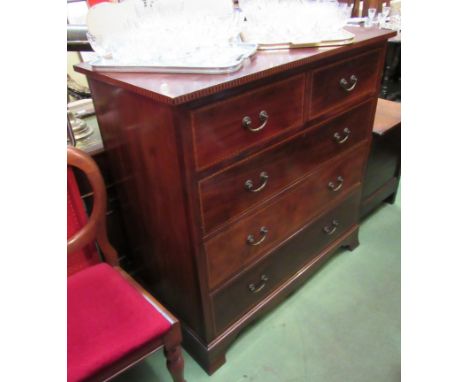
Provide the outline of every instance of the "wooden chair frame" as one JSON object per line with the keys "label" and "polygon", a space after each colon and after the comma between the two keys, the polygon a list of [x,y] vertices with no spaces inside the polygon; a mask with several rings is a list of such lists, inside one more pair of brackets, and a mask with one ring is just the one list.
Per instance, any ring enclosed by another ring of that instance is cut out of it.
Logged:
{"label": "wooden chair frame", "polygon": [[172,377],[175,382],[185,382],[183,375],[184,362],[181,350],[182,335],[179,321],[119,266],[118,255],[108,240],[105,220],[107,200],[104,181],[99,169],[94,161],[89,155],[78,149],[70,146],[67,149],[67,164],[81,170],[87,177],[94,195],[93,208],[87,224],[67,241],[67,254],[72,253],[90,243],[96,241],[103,255],[105,261],[111,265],[131,284],[139,291],[144,298],[152,304],[154,308],[170,322],[171,328],[164,336],[148,343],[137,351],[105,369],[88,380],[94,382],[108,381],[162,348],[167,360],[167,367]]}

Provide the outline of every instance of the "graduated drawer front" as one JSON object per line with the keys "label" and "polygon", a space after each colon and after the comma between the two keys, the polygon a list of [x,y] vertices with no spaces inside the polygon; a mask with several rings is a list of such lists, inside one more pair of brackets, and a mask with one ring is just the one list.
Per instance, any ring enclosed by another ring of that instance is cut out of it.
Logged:
{"label": "graduated drawer front", "polygon": [[[329,122],[313,128],[286,143],[266,151],[226,170],[203,180],[199,184],[203,229],[206,234],[217,226],[233,218],[256,204],[265,200],[312,171],[314,167],[364,140],[369,136],[372,122],[373,102],[368,102]],[[247,181],[251,182],[252,190],[246,190]],[[251,191],[261,188],[257,193]],[[349,133],[344,132],[347,128]]]}
{"label": "graduated drawer front", "polygon": [[337,107],[349,105],[368,95],[374,94],[378,88],[380,71],[379,70],[382,51],[379,49],[340,62],[326,67],[317,69],[311,72],[309,77],[310,89],[309,120],[332,109]]}
{"label": "graduated drawer front", "polygon": [[288,191],[272,204],[257,211],[251,215],[231,225],[221,233],[205,242],[205,250],[208,261],[208,270],[209,284],[212,289],[241,270],[289,237],[293,233],[309,221],[327,206],[332,201],[345,193],[360,182],[367,151],[367,146],[363,144],[357,148],[334,160],[327,162],[293,189]]}
{"label": "graduated drawer front", "polygon": [[[212,295],[212,299],[217,333],[220,332],[254,306],[263,300],[283,282],[297,272],[308,262],[318,255],[321,250],[339,238],[344,233],[357,223],[360,200],[359,188],[351,194],[346,200],[337,207],[319,217],[316,221],[290,240],[282,247],[239,276],[231,283]],[[333,221],[339,222],[334,231]],[[329,234],[326,230],[333,233]]]}
{"label": "graduated drawer front", "polygon": [[[232,98],[227,99],[193,111],[191,115],[194,143],[194,155],[197,168],[201,169],[233,156],[245,150],[261,143],[289,129],[302,125],[303,120],[305,73],[240,95]],[[255,132],[250,130],[260,129]]]}

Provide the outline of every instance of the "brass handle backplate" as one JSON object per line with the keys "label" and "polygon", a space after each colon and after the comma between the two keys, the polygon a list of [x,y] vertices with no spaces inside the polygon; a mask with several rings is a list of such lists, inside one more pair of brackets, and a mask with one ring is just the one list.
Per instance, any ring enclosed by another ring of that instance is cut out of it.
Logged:
{"label": "brass handle backplate", "polygon": [[336,192],[340,190],[343,186],[344,182],[344,178],[342,176],[338,176],[336,180],[337,184],[334,183],[336,182],[330,181],[328,184],[329,189],[334,192]]}
{"label": "brass handle backplate", "polygon": [[252,192],[258,192],[262,190],[267,185],[268,179],[269,178],[267,173],[264,171],[260,173],[259,177],[261,181],[261,185],[256,188],[254,188],[254,185],[252,180],[247,180],[244,184],[244,188],[249,191]]}
{"label": "brass handle backplate", "polygon": [[267,112],[263,109],[259,114],[259,118],[260,124],[257,128],[252,127],[252,121],[250,117],[249,116],[245,116],[242,120],[242,126],[246,129],[252,132],[258,132],[262,130],[267,124],[269,116]]}
{"label": "brass handle backplate", "polygon": [[342,144],[346,142],[348,140],[351,133],[350,129],[348,128],[344,128],[343,131],[343,136],[338,132],[337,132],[333,135],[334,139],[338,144]]}
{"label": "brass handle backplate", "polygon": [[350,76],[349,81],[342,77],[339,83],[342,89],[343,89],[347,92],[351,92],[356,87],[358,80],[357,76],[353,74],[353,75]]}
{"label": "brass handle backplate", "polygon": [[252,283],[248,285],[248,289],[253,293],[257,293],[261,291],[266,285],[267,280],[268,282],[268,278],[264,273],[260,278],[261,282],[257,285],[253,283]]}
{"label": "brass handle backplate", "polygon": [[262,243],[266,238],[268,233],[268,229],[264,226],[260,228],[260,231],[261,237],[259,240],[255,240],[255,238],[253,234],[249,234],[247,237],[246,241],[248,245],[255,246],[256,246]]}
{"label": "brass handle backplate", "polygon": [[339,224],[337,220],[334,219],[330,225],[323,227],[323,231],[328,235],[332,235],[336,231]]}

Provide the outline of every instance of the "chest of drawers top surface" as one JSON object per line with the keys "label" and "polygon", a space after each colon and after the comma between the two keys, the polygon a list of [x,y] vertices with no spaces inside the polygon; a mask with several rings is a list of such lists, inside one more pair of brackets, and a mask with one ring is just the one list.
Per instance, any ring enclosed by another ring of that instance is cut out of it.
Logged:
{"label": "chest of drawers top surface", "polygon": [[348,51],[383,41],[395,35],[394,31],[372,28],[366,29],[364,28],[351,27],[347,29],[356,35],[353,44],[335,47],[264,51],[257,52],[253,59],[245,63],[242,69],[234,73],[214,75],[192,74],[177,74],[137,73],[123,73],[101,72],[94,71],[89,64],[84,63],[74,66],[76,70],[93,78],[149,97],[169,105],[177,105],[189,102],[263,78],[307,64],[322,60],[340,53],[344,53]]}

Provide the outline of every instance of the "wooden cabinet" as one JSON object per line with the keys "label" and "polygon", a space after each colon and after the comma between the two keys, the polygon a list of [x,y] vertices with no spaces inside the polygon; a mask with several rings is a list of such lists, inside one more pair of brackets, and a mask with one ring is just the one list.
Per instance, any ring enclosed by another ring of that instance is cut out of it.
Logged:
{"label": "wooden cabinet", "polygon": [[131,261],[138,266],[139,275],[147,287],[182,320],[184,331],[184,346],[210,374],[225,361],[225,351],[241,329],[265,311],[272,308],[302,283],[340,246],[354,248],[358,243],[358,222],[363,174],[366,164],[387,39],[393,35],[391,31],[353,28],[356,38],[352,45],[322,49],[304,49],[260,52],[238,72],[224,75],[182,75],[135,73],[97,73],[84,63],[76,67],[77,71],[87,74],[104,143],[124,212],[126,226],[134,251]]}
{"label": "wooden cabinet", "polygon": [[276,289],[281,288],[283,283],[309,264],[314,262],[324,248],[340,239],[355,226],[359,215],[360,194],[358,189],[354,189],[346,198],[336,205],[332,205],[332,209],[319,216],[306,226],[309,243],[308,248],[304,251],[285,251],[280,248],[258,263],[242,272],[228,284],[216,291],[213,295],[213,302],[216,330],[220,334],[256,304],[262,304],[266,296]]}
{"label": "wooden cabinet", "polygon": [[327,122],[299,132],[289,140],[259,153],[226,169],[200,181],[200,196],[204,231],[208,232],[216,226],[233,218],[249,208],[269,198],[304,177],[324,162],[367,138],[375,104],[371,101],[357,107]]}
{"label": "wooden cabinet", "polygon": [[361,210],[361,217],[365,216],[376,208],[384,201],[394,203],[399,187],[401,160],[401,105],[398,103],[379,98],[376,111],[376,117],[374,121],[372,142],[363,183]]}
{"label": "wooden cabinet", "polygon": [[262,256],[286,240],[299,229],[316,217],[318,213],[329,206],[332,202],[361,182],[361,171],[367,151],[365,144],[360,147],[352,150],[332,161],[328,161],[297,184],[274,198],[274,200],[263,207],[252,209],[250,213],[224,228],[217,234],[205,241],[205,251],[207,258],[209,284],[211,289],[220,282],[242,271],[248,264]]}
{"label": "wooden cabinet", "polygon": [[191,112],[194,147],[194,157],[197,168],[205,168],[225,158],[231,157],[249,148],[257,145],[281,133],[303,124],[304,90],[305,83],[304,75],[300,75],[238,95],[209,105]]}
{"label": "wooden cabinet", "polygon": [[352,105],[357,100],[374,93],[376,87],[380,83],[381,51],[377,49],[357,55],[348,58],[312,71],[309,78],[311,91],[309,114],[310,118],[325,113],[331,109]]}

